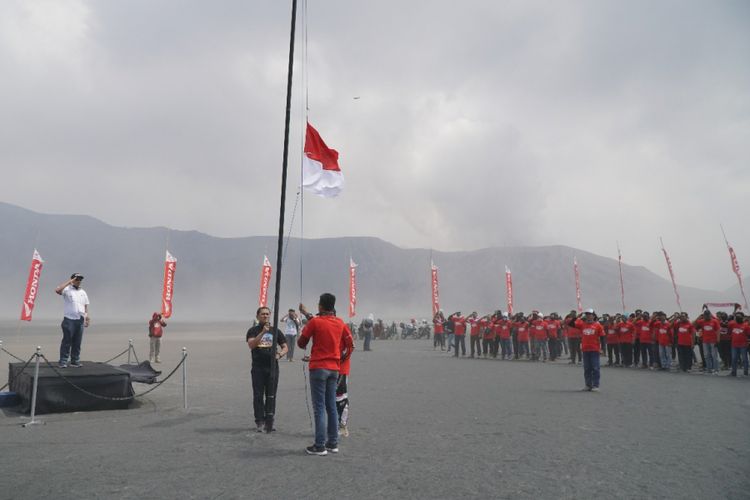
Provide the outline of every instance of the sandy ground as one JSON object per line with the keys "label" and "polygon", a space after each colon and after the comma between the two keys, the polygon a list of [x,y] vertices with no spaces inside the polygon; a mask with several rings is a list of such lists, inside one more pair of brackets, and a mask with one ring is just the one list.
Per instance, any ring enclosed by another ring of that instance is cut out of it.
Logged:
{"label": "sandy ground", "polygon": [[[51,496],[58,498],[384,498],[460,498],[750,498],[750,440],[746,418],[750,409],[750,379],[602,368],[602,393],[582,393],[583,368],[564,364],[455,359],[432,349],[430,341],[374,341],[374,352],[355,351],[352,365],[350,438],[341,438],[341,453],[324,457],[306,456],[303,449],[313,441],[301,362],[282,362],[276,433],[270,435],[253,432],[249,353],[244,343],[245,324],[180,325],[176,323],[167,328],[162,366],[166,371],[178,363],[182,345],[188,348],[189,410],[183,411],[180,377],[174,377],[129,410],[42,415],[44,425],[22,428],[28,417],[7,410],[0,415],[0,470],[4,476],[0,497],[24,499]],[[127,338],[135,338],[137,351],[146,356],[148,345],[142,325],[94,325],[86,334],[82,359],[104,360],[127,348]],[[26,359],[39,344],[52,360],[59,345],[58,324],[38,324],[2,327],[0,335],[7,349]],[[0,386],[6,382],[8,356],[0,353]],[[137,393],[148,387],[134,384]]]}

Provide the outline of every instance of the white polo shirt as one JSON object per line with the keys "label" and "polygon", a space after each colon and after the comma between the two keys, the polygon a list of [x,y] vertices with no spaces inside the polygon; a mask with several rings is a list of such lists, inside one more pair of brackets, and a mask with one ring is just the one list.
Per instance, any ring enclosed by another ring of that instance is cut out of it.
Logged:
{"label": "white polo shirt", "polygon": [[62,291],[62,295],[64,302],[64,317],[70,319],[77,320],[86,316],[85,306],[89,305],[89,300],[85,291],[81,288],[77,289],[71,285],[67,285]]}

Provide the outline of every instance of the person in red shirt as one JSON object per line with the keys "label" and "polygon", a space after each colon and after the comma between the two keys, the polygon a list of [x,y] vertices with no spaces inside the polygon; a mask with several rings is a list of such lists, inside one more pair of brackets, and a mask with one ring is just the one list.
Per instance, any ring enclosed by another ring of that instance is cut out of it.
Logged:
{"label": "person in red shirt", "polygon": [[737,376],[737,371],[738,361],[742,358],[743,373],[746,378],[748,375],[748,340],[750,337],[750,325],[742,312],[738,311],[734,313],[734,317],[729,321],[728,326],[731,336],[731,347],[732,351],[731,358],[731,376]]}
{"label": "person in red shirt", "polygon": [[348,387],[348,380],[350,372],[351,358],[351,353],[355,348],[352,342],[351,351],[343,354],[340,366],[339,375],[337,380],[336,397],[336,402],[338,418],[339,433],[345,437],[349,436],[348,424],[349,410]]}
{"label": "person in red shirt", "polygon": [[677,336],[678,354],[678,358],[680,370],[684,372],[688,372],[692,369],[693,357],[693,348],[695,340],[695,328],[689,320],[687,313],[681,313],[678,320],[674,323]]}
{"label": "person in red shirt", "polygon": [[[720,323],[720,331],[719,340],[717,344],[717,348],[721,364],[721,370],[728,370],[731,364],[731,333],[728,325],[731,319],[729,315],[726,312],[720,311],[716,315]],[[740,304],[736,304],[735,313],[738,309]]]}
{"label": "person in red shirt", "polygon": [[439,310],[435,315],[433,319],[434,328],[433,343],[433,349],[435,350],[439,344],[441,351],[445,351],[444,329],[444,325],[445,319],[441,310]]}
{"label": "person in red shirt", "polygon": [[148,334],[150,341],[150,346],[149,361],[155,363],[160,363],[160,349],[161,339],[163,335],[163,328],[167,326],[167,324],[163,319],[161,314],[157,312],[154,312],[150,321],[149,320]]}
{"label": "person in red shirt", "polygon": [[[310,319],[297,340],[297,345],[304,350],[309,341],[313,342],[309,361],[310,385],[315,421],[315,443],[305,449],[307,453],[313,455],[325,455],[330,452],[338,454],[338,414],[336,402],[336,389],[342,360],[347,360],[353,349],[353,340],[351,332],[344,322],[335,315],[335,295],[324,292],[320,297],[318,305],[319,315]],[[311,317],[301,303],[300,310],[305,316]]]}
{"label": "person in red shirt", "polygon": [[454,343],[455,357],[459,357],[459,345],[461,348],[461,355],[465,357],[466,353],[465,338],[467,318],[463,317],[460,311],[450,316],[449,319],[454,325]]}
{"label": "person in red shirt", "polygon": [[583,318],[576,320],[575,325],[581,332],[581,347],[583,355],[583,361],[585,385],[584,390],[598,392],[600,383],[600,338],[604,337],[605,333],[603,327],[598,323],[593,309],[587,309],[583,314]]}
{"label": "person in red shirt", "polygon": [[626,367],[630,367],[633,366],[633,345],[635,334],[635,329],[627,314],[624,314],[616,324],[616,328],[618,333],[619,347],[621,355],[622,365]]}
{"label": "person in red shirt", "polygon": [[649,313],[644,311],[640,317],[634,323],[635,331],[639,342],[640,348],[641,367],[645,369],[650,367],[654,362],[654,354],[652,348],[652,333],[650,317]]}
{"label": "person in red shirt", "polygon": [[607,318],[607,322],[602,322],[602,325],[605,330],[606,336],[606,341],[608,360],[607,366],[620,366],[619,334],[616,325],[621,320],[621,315],[617,314],[614,318]]}
{"label": "person in red shirt", "polygon": [[[474,310],[467,319],[471,329],[470,334],[470,358],[475,358],[475,352],[477,358],[482,357],[482,348],[481,344],[483,325],[484,318],[479,318],[478,313]],[[487,321],[485,319],[484,324],[485,326]]]}
{"label": "person in red shirt", "polygon": [[532,336],[534,344],[533,360],[538,361],[541,359],[545,363],[548,355],[547,336],[547,326],[539,311],[533,311],[530,323],[531,336]]}
{"label": "person in red shirt", "polygon": [[666,313],[660,312],[654,325],[659,352],[659,357],[661,364],[661,370],[670,370],[672,362],[671,351],[673,330],[671,322],[666,317]]}
{"label": "person in red shirt", "polygon": [[557,319],[557,314],[553,312],[550,316],[545,318],[547,334],[549,346],[550,361],[556,360],[560,355],[560,343],[559,339],[560,323]]}
{"label": "person in red shirt", "polygon": [[709,309],[705,306],[702,316],[697,319],[694,324],[700,335],[706,364],[705,369],[708,374],[714,373],[718,375],[719,371],[719,365],[717,345],[719,337],[719,333],[721,326],[717,318],[712,315]]}
{"label": "person in red shirt", "polygon": [[517,345],[515,352],[515,359],[520,359],[521,356],[525,356],[526,359],[529,359],[529,325],[526,318],[524,317],[523,313],[518,313],[513,324],[513,331],[515,334]]}
{"label": "person in red shirt", "polygon": [[496,349],[497,345],[495,339],[495,335],[493,326],[493,316],[487,315],[480,320],[480,327],[482,334],[482,343],[483,357],[487,358],[491,353],[494,358],[497,354]]}
{"label": "person in red shirt", "polygon": [[501,359],[506,360],[510,360],[513,355],[511,337],[512,324],[510,320],[507,312],[503,312],[500,319],[495,324],[495,331],[500,344],[501,352]]}
{"label": "person in red shirt", "polygon": [[575,326],[578,319],[578,316],[574,310],[572,310],[566,317],[564,322],[566,327],[565,329],[570,351],[570,364],[576,364],[576,362],[580,363],[582,361],[581,346],[581,331]]}

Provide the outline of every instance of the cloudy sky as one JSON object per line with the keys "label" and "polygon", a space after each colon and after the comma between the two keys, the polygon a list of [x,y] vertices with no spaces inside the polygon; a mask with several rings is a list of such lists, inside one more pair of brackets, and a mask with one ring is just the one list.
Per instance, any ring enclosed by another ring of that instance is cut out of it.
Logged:
{"label": "cloudy sky", "polygon": [[[348,187],[335,201],[304,196],[304,236],[309,237],[372,235],[402,246],[455,250],[490,246],[564,244],[615,258],[618,240],[626,262],[667,274],[657,237],[663,236],[681,284],[724,290],[735,283],[719,226],[721,222],[750,276],[750,1],[559,1],[307,0],[307,13],[299,18],[291,141],[288,222],[298,189],[305,93],[308,97],[309,118],[330,146],[338,150]],[[277,0],[0,1],[0,200],[41,212],[87,214],[119,226],[166,226],[228,237],[277,233],[291,2]],[[298,213],[293,233],[300,233]]]}

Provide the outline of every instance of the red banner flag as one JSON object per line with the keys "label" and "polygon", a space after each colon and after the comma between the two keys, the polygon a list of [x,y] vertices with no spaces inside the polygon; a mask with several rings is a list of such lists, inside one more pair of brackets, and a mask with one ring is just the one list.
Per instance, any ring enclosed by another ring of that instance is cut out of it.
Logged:
{"label": "red banner flag", "polygon": [[44,261],[35,248],[34,250],[32,260],[27,281],[27,285],[25,291],[20,320],[25,321],[32,321],[32,314],[39,288],[39,284]]}
{"label": "red banner flag", "polygon": [[162,301],[162,316],[165,318],[170,318],[173,310],[172,303],[174,291],[174,280],[176,268],[176,260],[167,249],[165,260]]}
{"label": "red banner flag", "polygon": [[513,295],[512,274],[510,269],[506,265],[505,269],[506,291],[507,311],[509,316],[513,314]]}
{"label": "red banner flag", "polygon": [[737,278],[742,296],[744,301],[744,305],[746,310],[748,309],[748,303],[747,298],[745,294],[744,287],[741,270],[734,250],[729,243],[724,232],[723,226],[720,225],[730,256],[731,263],[733,271]]}
{"label": "red banner flag", "polygon": [[432,312],[434,317],[440,309],[439,302],[438,274],[438,269],[431,260],[431,280],[432,302]]}
{"label": "red banner flag", "polygon": [[624,283],[623,279],[622,264],[622,257],[620,248],[618,242],[618,254],[619,274],[620,280],[621,296],[622,310],[624,314],[626,308],[625,301]]}
{"label": "red banner flag", "polygon": [[663,245],[663,241],[660,237],[661,247],[662,251],[665,258],[670,276],[672,282],[677,304],[681,313],[682,311],[680,297],[677,288],[671,261],[667,252]]}
{"label": "red banner flag", "polygon": [[268,289],[271,278],[272,270],[270,262],[266,256],[264,256],[264,263],[263,263],[260,281],[259,302],[259,307],[267,307]]}
{"label": "red banner flag", "polygon": [[349,277],[349,318],[353,318],[356,314],[357,291],[356,276],[356,269],[357,265],[350,256]]}
{"label": "red banner flag", "polygon": [[580,314],[583,311],[581,299],[581,293],[580,278],[579,269],[576,257],[574,255],[574,271],[576,291],[577,310]]}

